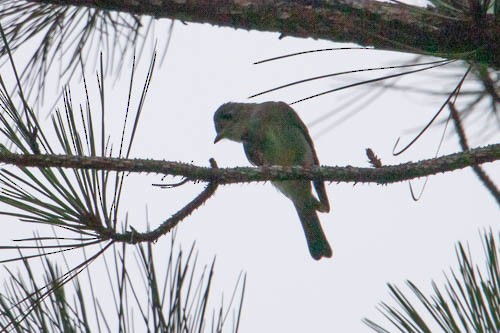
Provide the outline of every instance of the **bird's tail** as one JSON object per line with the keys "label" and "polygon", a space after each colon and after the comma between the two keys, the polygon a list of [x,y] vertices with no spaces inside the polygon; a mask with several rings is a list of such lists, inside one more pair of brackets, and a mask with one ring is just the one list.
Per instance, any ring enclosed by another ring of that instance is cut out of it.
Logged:
{"label": "bird's tail", "polygon": [[323,257],[328,257],[328,258],[332,256],[332,250],[324,233],[319,220],[317,213],[315,209],[312,205],[305,205],[303,206],[295,205],[296,210],[300,219],[306,238],[311,256],[317,261]]}

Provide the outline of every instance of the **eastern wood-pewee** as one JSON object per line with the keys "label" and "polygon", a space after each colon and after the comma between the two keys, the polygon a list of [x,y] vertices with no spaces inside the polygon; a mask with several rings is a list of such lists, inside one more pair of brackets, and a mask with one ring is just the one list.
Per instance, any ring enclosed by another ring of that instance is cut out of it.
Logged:
{"label": "eastern wood-pewee", "polygon": [[[284,102],[266,102],[261,104],[245,103],[226,103],[219,107],[214,116],[215,127],[217,134],[214,143],[224,138],[238,142],[242,142],[247,158],[253,165],[260,166],[278,165],[283,166],[302,166],[307,167],[318,166],[319,162],[307,128],[293,109]],[[313,182],[319,201],[312,194],[311,182],[304,180],[294,180],[292,181],[276,181],[272,182],[277,188],[293,202],[303,227],[311,256],[318,261],[323,257],[332,257],[332,251],[323,231],[316,211],[329,212],[330,208],[328,199],[324,184],[321,180]]]}

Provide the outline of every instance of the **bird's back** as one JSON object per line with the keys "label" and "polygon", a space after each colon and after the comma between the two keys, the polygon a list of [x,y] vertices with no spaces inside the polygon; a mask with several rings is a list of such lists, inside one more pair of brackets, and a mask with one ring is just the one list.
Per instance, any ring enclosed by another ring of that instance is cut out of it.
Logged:
{"label": "bird's back", "polygon": [[[244,141],[244,147],[247,157],[252,164],[259,166],[269,165],[292,166],[297,165],[306,167],[319,166],[319,162],[315,151],[313,142],[305,125],[296,113],[290,106],[283,102],[268,102],[256,105],[253,111],[254,115],[249,126],[249,134]],[[318,210],[324,212],[328,212],[330,208],[325,186],[322,181],[314,181],[313,183],[320,202]],[[275,184],[279,188],[282,186]],[[307,189],[311,188],[308,184]],[[282,189],[279,190],[286,194]]]}

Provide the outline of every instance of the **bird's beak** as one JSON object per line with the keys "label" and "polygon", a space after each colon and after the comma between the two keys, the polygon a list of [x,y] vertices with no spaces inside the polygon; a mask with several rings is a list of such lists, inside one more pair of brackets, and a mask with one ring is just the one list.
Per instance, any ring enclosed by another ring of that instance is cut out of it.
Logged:
{"label": "bird's beak", "polygon": [[223,140],[223,136],[222,132],[220,133],[218,133],[214,141],[214,144],[221,140],[222,138]]}

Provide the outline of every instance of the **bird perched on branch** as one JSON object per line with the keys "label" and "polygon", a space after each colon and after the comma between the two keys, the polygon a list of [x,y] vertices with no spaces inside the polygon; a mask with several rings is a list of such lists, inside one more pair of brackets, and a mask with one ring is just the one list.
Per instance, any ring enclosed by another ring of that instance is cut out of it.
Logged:
{"label": "bird perched on branch", "polygon": [[[227,103],[220,106],[214,115],[214,121],[217,134],[214,144],[224,138],[242,143],[248,160],[255,166],[302,166],[307,167],[318,166],[319,162],[311,138],[305,125],[294,110],[287,104],[283,102],[266,102],[261,104],[247,103]],[[313,181],[318,199],[312,195],[311,181],[303,180],[291,180],[289,181],[275,181],[271,183],[293,202],[304,231],[311,256],[318,261],[323,257],[332,257],[332,251],[320,224],[317,212],[329,212],[330,208],[324,182],[320,181]]]}

